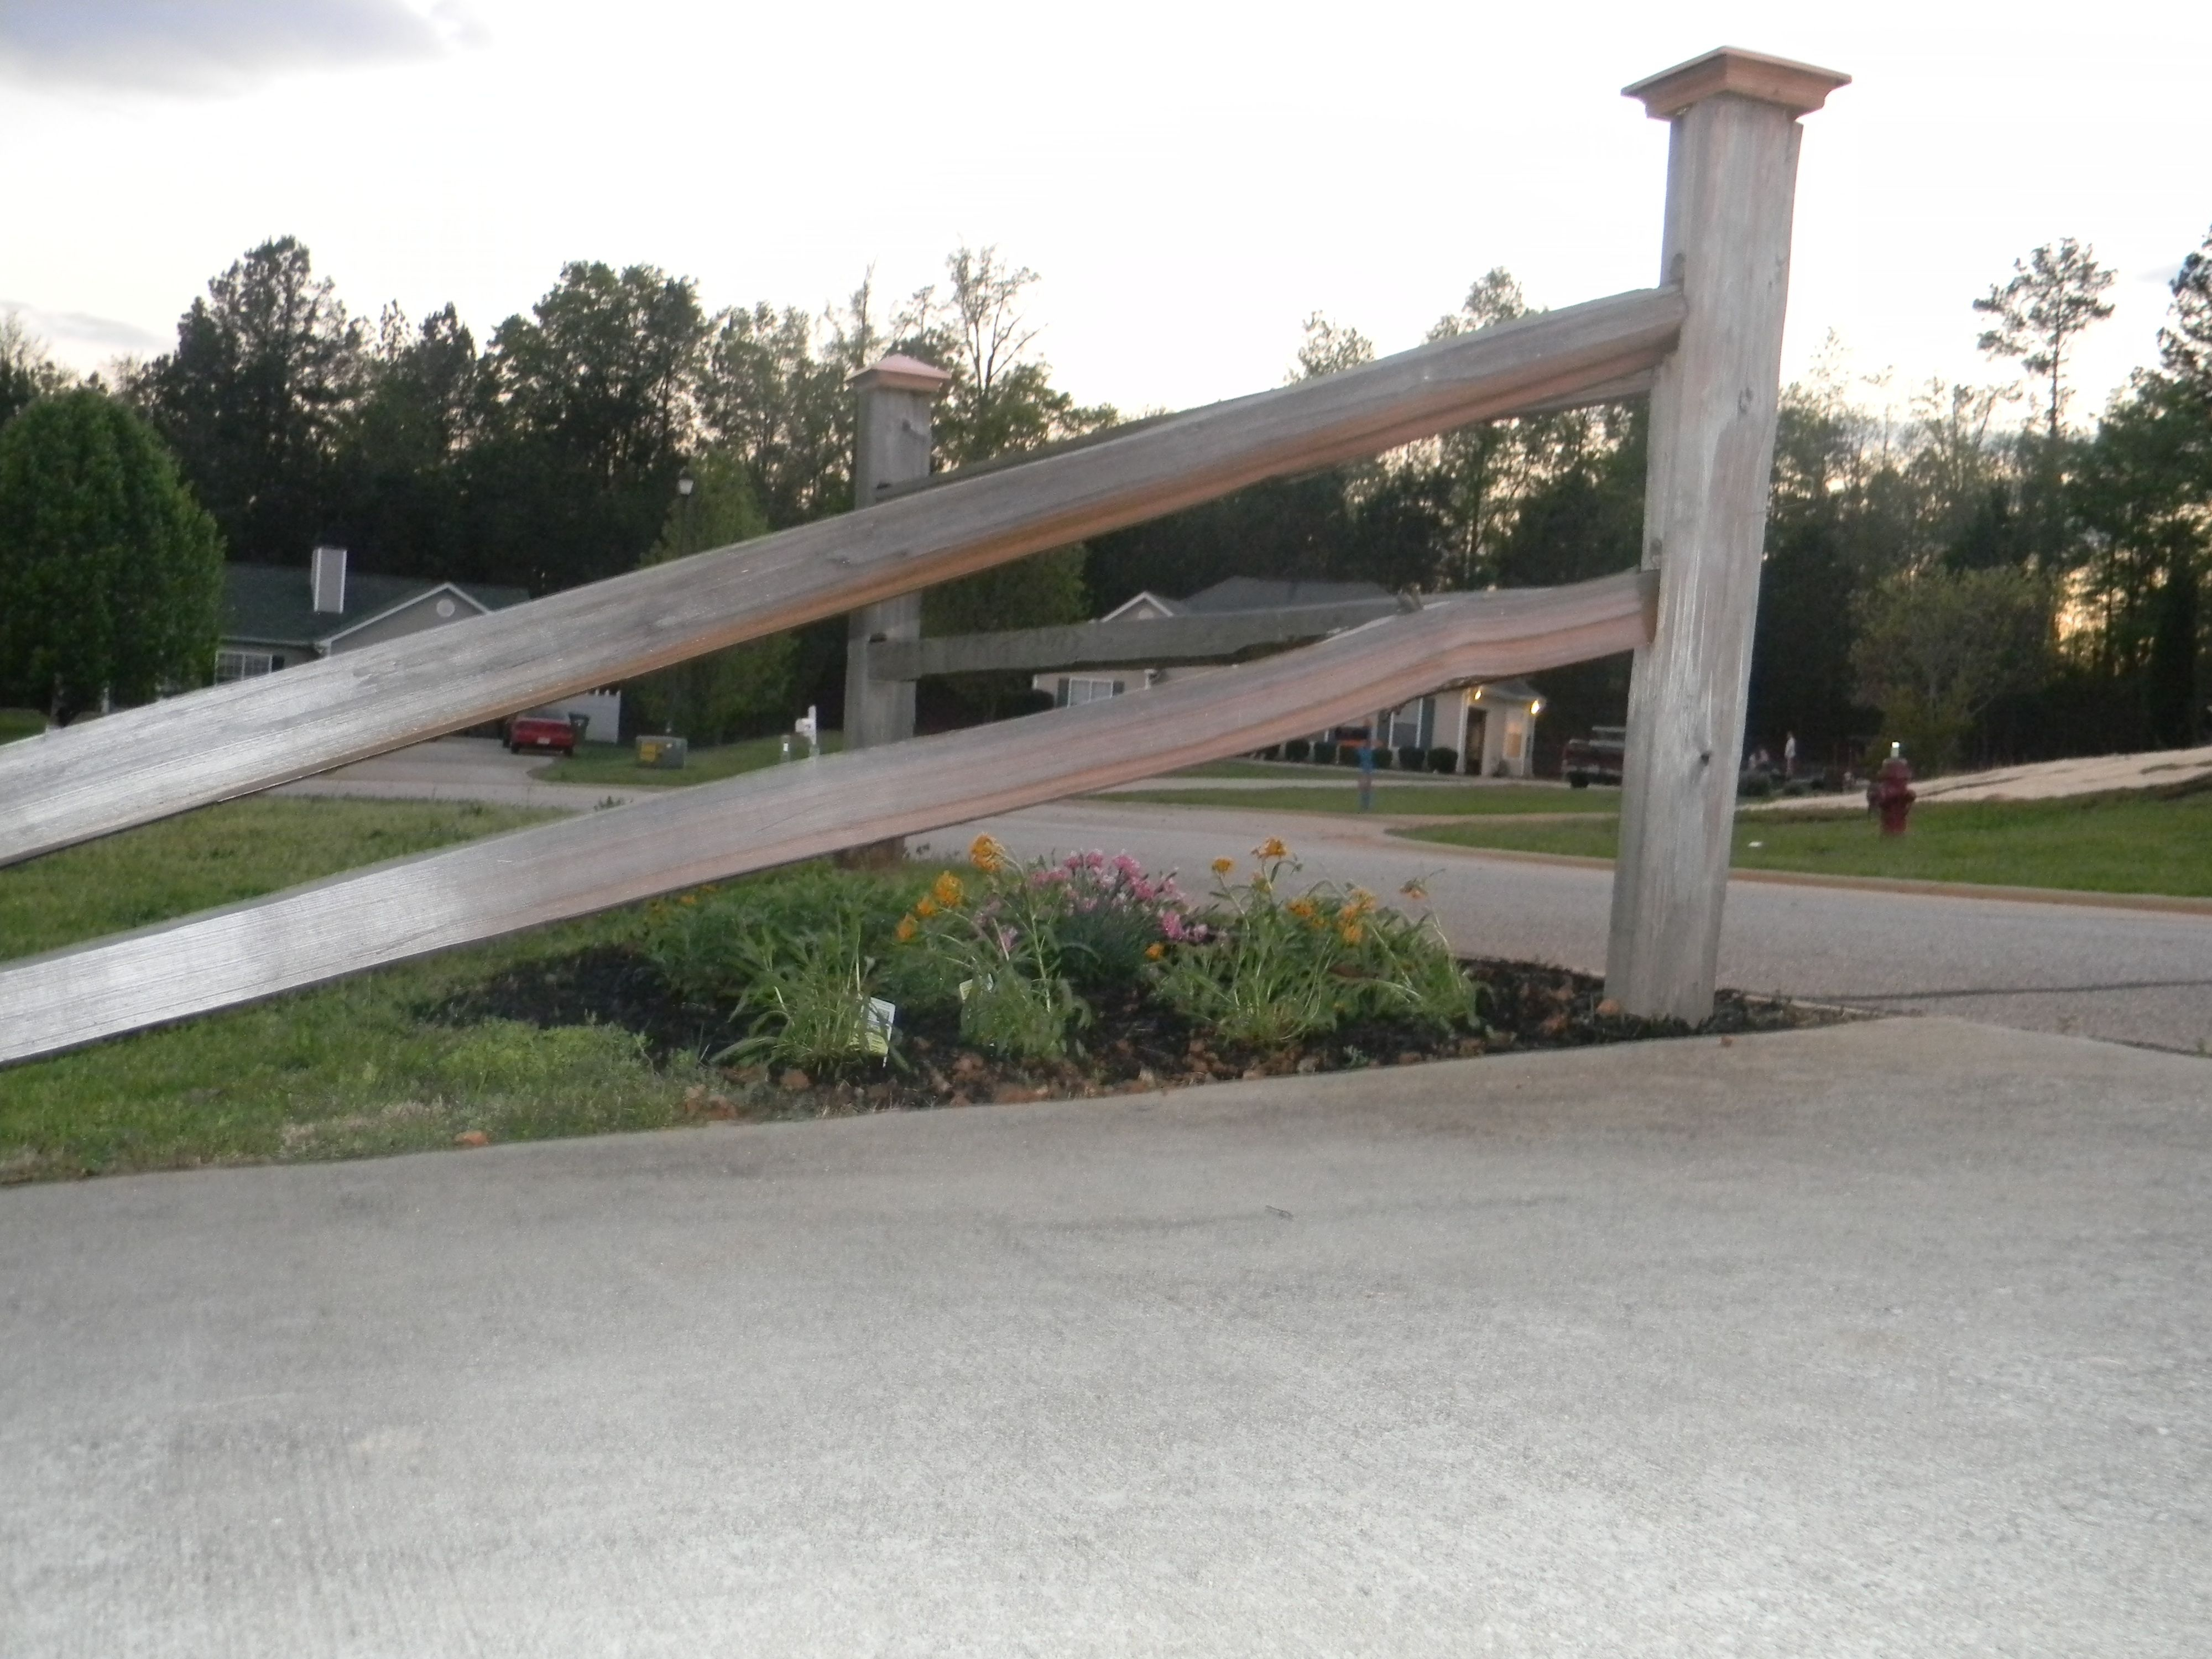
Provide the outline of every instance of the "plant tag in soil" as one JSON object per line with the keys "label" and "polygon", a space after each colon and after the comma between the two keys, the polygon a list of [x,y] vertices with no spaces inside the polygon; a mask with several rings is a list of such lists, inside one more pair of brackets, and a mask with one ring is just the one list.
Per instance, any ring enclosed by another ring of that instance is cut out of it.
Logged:
{"label": "plant tag in soil", "polygon": [[894,1004],[879,998],[870,998],[867,1003],[863,1043],[866,1052],[872,1055],[888,1058],[890,1036],[895,1023],[896,1009]]}

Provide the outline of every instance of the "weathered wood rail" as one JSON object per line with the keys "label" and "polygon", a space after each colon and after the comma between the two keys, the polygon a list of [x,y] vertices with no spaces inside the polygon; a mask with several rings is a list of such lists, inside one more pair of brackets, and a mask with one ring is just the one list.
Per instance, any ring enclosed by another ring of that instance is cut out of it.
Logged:
{"label": "weathered wood rail", "polygon": [[255,679],[217,686],[0,748],[0,865],[200,805],[270,787],[752,638],[843,612],[1220,495],[1258,480],[1332,464],[1601,386],[1656,364],[1670,347],[1686,307],[1679,292],[1662,288],[1601,300],[1435,343],[1336,375],[1182,415],[1127,435],[723,550],[661,564],[393,642]]}
{"label": "weathered wood rail", "polygon": [[882,641],[865,647],[878,678],[902,681],[963,672],[1071,669],[1120,665],[1164,665],[1222,661],[1244,651],[1312,640],[1416,607],[1414,602],[1386,598],[1259,611],[1100,622],[967,635]]}
{"label": "weathered wood rail", "polygon": [[951,824],[1242,752],[1417,696],[1449,679],[1510,675],[1632,649],[1646,640],[1647,580],[1633,572],[1565,588],[1506,591],[1442,602],[1219,674],[1067,709],[763,771],[344,875],[262,899],[0,967],[0,1063],[20,1060],[687,886]]}

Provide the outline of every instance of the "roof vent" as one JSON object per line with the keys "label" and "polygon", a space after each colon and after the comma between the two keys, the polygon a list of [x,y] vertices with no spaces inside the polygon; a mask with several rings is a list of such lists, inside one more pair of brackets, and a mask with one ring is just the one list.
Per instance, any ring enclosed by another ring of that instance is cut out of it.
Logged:
{"label": "roof vent", "polygon": [[342,614],[345,609],[346,548],[318,544],[313,550],[311,574],[313,611],[319,613]]}

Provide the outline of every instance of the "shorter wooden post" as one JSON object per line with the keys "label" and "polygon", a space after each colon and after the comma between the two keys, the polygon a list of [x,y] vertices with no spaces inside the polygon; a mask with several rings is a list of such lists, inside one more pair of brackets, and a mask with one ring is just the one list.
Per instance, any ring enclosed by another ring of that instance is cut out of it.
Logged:
{"label": "shorter wooden post", "polygon": [[1800,125],[1848,76],[1724,48],[1625,89],[1672,126],[1661,281],[1681,289],[1687,308],[1675,352],[1660,365],[1652,386],[1643,565],[1660,575],[1654,637],[1634,655],[1607,966],[1607,994],[1632,1015],[1701,1022],[1711,1014],[1774,439]]}
{"label": "shorter wooden post", "polygon": [[[931,470],[933,404],[951,377],[947,372],[911,357],[893,354],[851,377],[858,399],[854,506],[860,510],[874,505],[884,488],[926,477]],[[915,730],[915,683],[878,679],[872,674],[867,647],[876,641],[919,640],[922,595],[914,592],[850,613],[843,734],[846,750],[858,750],[911,737]]]}

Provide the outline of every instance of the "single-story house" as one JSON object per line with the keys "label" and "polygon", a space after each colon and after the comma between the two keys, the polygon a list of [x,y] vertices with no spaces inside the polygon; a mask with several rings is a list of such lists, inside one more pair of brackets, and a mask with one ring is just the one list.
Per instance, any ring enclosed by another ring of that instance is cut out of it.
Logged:
{"label": "single-story house", "polygon": [[[307,568],[234,562],[225,566],[222,623],[215,672],[217,683],[254,678],[315,659],[389,641],[525,602],[531,596],[521,587],[435,580],[349,570],[347,549],[318,545]],[[589,722],[586,736],[614,741],[619,720],[619,693],[608,690],[583,694],[531,712],[562,718],[581,714]]]}
{"label": "single-story house", "polygon": [[[1314,734],[1315,740],[1338,740],[1367,732],[1392,748],[1450,749],[1457,757],[1455,769],[1486,777],[1526,777],[1532,772],[1535,720],[1542,708],[1542,697],[1522,681],[1459,682],[1392,710],[1377,711],[1366,720]],[[1271,610],[1391,599],[1389,589],[1365,581],[1322,581],[1234,577],[1179,600],[1143,591],[1098,620],[1105,622]],[[1176,678],[1220,672],[1219,665],[1121,668],[1035,675],[1031,684],[1062,707],[1090,702]]]}

